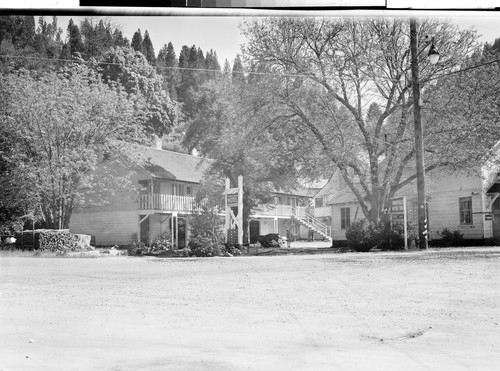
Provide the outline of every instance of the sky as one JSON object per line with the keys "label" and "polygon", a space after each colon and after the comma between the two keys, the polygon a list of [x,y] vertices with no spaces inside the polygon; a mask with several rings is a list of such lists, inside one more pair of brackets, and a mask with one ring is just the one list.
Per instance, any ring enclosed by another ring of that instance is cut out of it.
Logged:
{"label": "sky", "polygon": [[[131,40],[134,33],[139,28],[142,34],[147,30],[157,54],[161,47],[169,42],[173,42],[177,57],[183,45],[191,46],[194,44],[206,52],[212,49],[216,51],[222,67],[226,58],[232,64],[237,53],[241,53],[241,45],[245,43],[245,38],[240,33],[238,26],[246,19],[242,16],[194,16],[190,15],[180,16],[140,16],[134,15],[122,16],[106,16],[111,20],[112,24],[121,28],[125,37]],[[462,28],[474,27],[482,36],[479,41],[492,43],[496,38],[500,38],[500,12],[487,11],[475,12],[438,12],[434,11],[423,13],[407,13],[386,11],[377,13],[369,11],[361,12],[345,12],[341,14],[353,16],[393,15],[397,16],[408,15],[442,16],[448,18]],[[58,25],[65,29],[71,17],[78,23],[85,17],[77,16],[58,16]],[[245,18],[251,19],[254,15]]]}

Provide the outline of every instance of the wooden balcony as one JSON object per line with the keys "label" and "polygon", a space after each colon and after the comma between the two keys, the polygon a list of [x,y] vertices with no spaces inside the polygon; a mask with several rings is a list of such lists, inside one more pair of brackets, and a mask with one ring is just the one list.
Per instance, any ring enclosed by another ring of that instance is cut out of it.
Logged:
{"label": "wooden balcony", "polygon": [[258,216],[292,217],[305,216],[307,207],[303,206],[279,205],[275,205],[267,204],[266,205],[262,205],[256,208],[253,212],[254,215]]}
{"label": "wooden balcony", "polygon": [[139,197],[139,210],[153,210],[171,212],[179,212],[188,213],[199,212],[201,208],[199,204],[195,202],[195,198],[188,196],[179,196],[168,194],[160,194],[155,193],[151,194],[141,194]]}

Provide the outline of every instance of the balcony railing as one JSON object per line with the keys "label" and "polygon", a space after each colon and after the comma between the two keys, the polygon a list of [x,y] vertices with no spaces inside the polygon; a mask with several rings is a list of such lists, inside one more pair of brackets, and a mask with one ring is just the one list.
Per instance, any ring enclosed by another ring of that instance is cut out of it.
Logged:
{"label": "balcony railing", "polygon": [[166,194],[143,194],[139,196],[139,210],[149,210],[172,211],[191,213],[200,211],[200,204],[196,203],[194,197],[186,196],[181,196]]}
{"label": "balcony railing", "polygon": [[306,214],[307,207],[303,206],[296,206],[296,207],[289,205],[277,205],[265,204],[267,205],[262,205],[256,208],[253,213],[256,215],[271,216],[284,217],[288,217],[295,216],[293,217],[305,216]]}

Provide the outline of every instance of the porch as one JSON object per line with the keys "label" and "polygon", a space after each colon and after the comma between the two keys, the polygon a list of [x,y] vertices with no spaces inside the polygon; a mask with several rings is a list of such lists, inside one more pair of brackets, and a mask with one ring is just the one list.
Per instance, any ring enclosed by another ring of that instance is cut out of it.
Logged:
{"label": "porch", "polygon": [[286,218],[306,216],[308,207],[303,206],[281,205],[266,204],[264,205],[260,205],[254,209],[253,216],[256,217],[271,217]]}
{"label": "porch", "polygon": [[201,211],[201,204],[197,203],[194,197],[188,196],[181,196],[169,194],[153,193],[141,194],[139,197],[139,210],[147,210],[163,212],[175,212],[188,213],[188,214]]}

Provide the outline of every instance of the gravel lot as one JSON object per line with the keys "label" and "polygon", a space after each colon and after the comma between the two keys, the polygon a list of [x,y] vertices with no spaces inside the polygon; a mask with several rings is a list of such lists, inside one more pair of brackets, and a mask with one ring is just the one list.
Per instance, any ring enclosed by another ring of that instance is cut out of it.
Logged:
{"label": "gravel lot", "polygon": [[500,247],[403,253],[333,254],[299,256],[169,259],[122,257],[89,259],[0,257],[0,370],[334,370],[498,370],[500,363]]}

